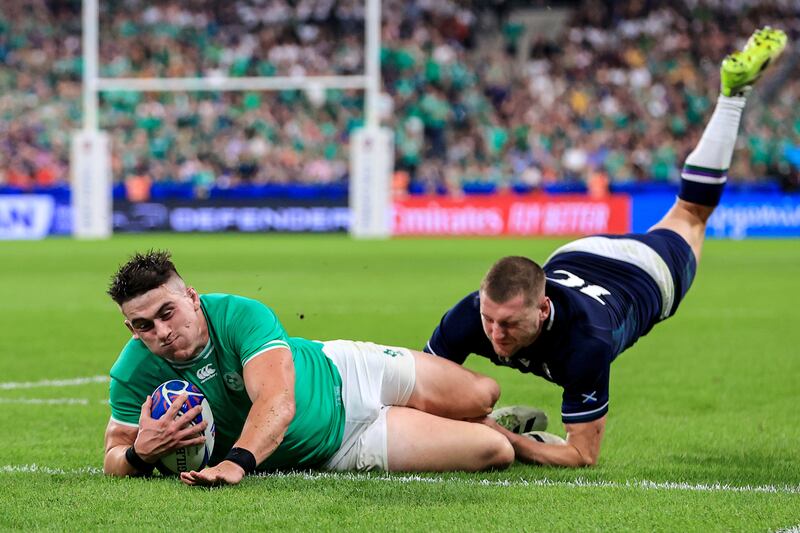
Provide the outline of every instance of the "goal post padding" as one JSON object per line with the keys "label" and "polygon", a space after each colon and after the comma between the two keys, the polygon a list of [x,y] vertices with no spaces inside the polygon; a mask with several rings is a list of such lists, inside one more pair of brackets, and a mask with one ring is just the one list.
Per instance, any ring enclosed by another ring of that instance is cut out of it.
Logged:
{"label": "goal post padding", "polygon": [[351,137],[349,200],[350,212],[350,235],[356,238],[387,238],[391,236],[392,223],[391,182],[394,163],[394,138],[392,129],[366,127],[355,130]]}
{"label": "goal post padding", "polygon": [[75,130],[72,135],[70,165],[73,236],[80,239],[102,239],[110,237],[112,233],[112,198],[111,159],[109,138],[107,133],[96,130]]}

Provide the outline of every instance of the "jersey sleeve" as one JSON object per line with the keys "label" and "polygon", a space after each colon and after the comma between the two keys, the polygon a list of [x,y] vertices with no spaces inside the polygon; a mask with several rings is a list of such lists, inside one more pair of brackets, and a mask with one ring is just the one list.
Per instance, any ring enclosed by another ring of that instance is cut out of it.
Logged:
{"label": "jersey sleeve", "polygon": [[123,349],[110,371],[109,400],[112,420],[123,425],[138,426],[142,406],[148,394],[152,393],[158,385],[169,379],[173,379],[178,377],[163,360],[151,354],[141,342],[131,339]]}
{"label": "jersey sleeve", "polygon": [[117,379],[112,375],[109,391],[109,402],[111,409],[111,417],[114,421],[123,425],[132,426],[138,426],[142,402],[140,399],[140,394],[135,391],[126,383]]}
{"label": "jersey sleeve", "polygon": [[268,307],[259,301],[239,297],[232,306],[228,318],[228,325],[232,344],[239,356],[243,367],[255,357],[277,348],[291,349],[288,343],[288,337],[276,314]]}
{"label": "jersey sleeve", "polygon": [[564,386],[562,398],[562,422],[567,424],[591,422],[602,417],[608,412],[609,396],[610,358],[608,354],[608,348],[598,341],[582,350],[576,357],[570,366],[575,370],[574,374]]}
{"label": "jersey sleeve", "polygon": [[477,291],[466,297],[445,313],[426,345],[424,351],[447,359],[462,365],[469,354],[474,352],[483,333],[480,317],[479,308],[476,304]]}

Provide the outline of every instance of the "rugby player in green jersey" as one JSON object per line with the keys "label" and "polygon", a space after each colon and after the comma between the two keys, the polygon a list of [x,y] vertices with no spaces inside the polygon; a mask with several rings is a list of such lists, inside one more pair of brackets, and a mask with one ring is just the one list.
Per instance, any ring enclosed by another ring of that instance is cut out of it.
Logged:
{"label": "rugby player in green jersey", "polygon": [[119,306],[132,336],[111,370],[110,399],[111,415],[105,434],[104,472],[114,476],[150,474],[159,458],[179,448],[202,443],[205,422],[193,427],[187,423],[200,413],[199,406],[176,418],[181,402],[176,402],[160,420],[151,418],[151,392],[163,382],[173,379],[187,380],[199,388],[210,403],[216,426],[215,445],[209,466],[198,472],[183,472],[180,479],[188,485],[235,484],[250,472],[297,468],[334,470],[439,471],[503,468],[515,460],[512,446],[502,434],[484,425],[467,421],[488,415],[499,396],[498,383],[447,360],[409,349],[343,340],[320,342],[288,337],[274,312],[259,301],[228,294],[200,294],[179,276],[168,252],[155,251],[135,255],[114,274],[108,293]]}

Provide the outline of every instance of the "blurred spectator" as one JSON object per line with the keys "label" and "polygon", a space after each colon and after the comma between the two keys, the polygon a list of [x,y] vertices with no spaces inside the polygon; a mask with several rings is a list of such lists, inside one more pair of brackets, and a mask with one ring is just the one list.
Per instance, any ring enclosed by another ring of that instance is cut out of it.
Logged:
{"label": "blurred spectator", "polygon": [[126,197],[130,202],[144,202],[149,200],[152,186],[152,180],[145,170],[142,168],[137,172],[126,177],[124,184],[125,185]]}

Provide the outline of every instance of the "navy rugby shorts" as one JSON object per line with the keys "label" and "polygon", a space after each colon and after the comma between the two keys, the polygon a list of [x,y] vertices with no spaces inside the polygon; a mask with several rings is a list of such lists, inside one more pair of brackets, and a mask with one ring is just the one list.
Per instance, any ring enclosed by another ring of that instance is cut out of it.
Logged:
{"label": "navy rugby shorts", "polygon": [[661,228],[643,234],[603,235],[609,238],[632,239],[641,242],[651,248],[664,260],[668,267],[674,284],[674,297],[673,304],[668,316],[674,315],[678,307],[692,283],[696,273],[697,261],[689,244],[682,236],[672,230]]}

